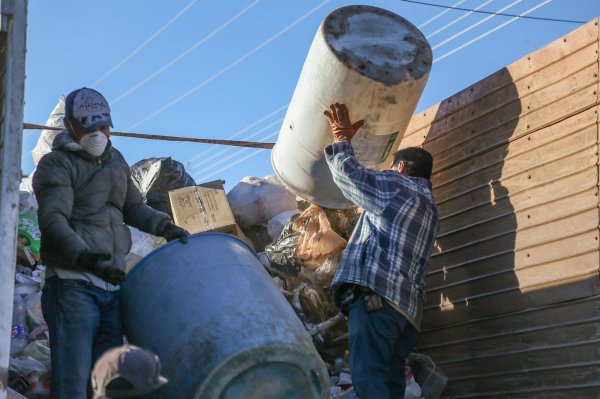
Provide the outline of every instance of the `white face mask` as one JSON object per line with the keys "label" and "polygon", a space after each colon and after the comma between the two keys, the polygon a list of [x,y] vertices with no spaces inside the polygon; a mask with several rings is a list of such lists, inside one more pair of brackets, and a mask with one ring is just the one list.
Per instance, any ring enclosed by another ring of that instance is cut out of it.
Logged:
{"label": "white face mask", "polygon": [[85,135],[80,139],[80,144],[83,149],[91,155],[96,157],[101,155],[104,151],[106,147],[108,142],[108,138],[104,133],[96,131]]}

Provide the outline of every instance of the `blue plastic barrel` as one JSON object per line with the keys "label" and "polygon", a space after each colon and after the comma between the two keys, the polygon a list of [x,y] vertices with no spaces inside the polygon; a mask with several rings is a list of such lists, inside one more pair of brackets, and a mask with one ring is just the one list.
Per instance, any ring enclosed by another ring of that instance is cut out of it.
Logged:
{"label": "blue plastic barrel", "polygon": [[305,399],[329,397],[329,382],[326,368],[303,325],[250,248],[242,241],[232,236],[218,233],[203,233],[191,236],[187,246],[177,241],[163,246],[140,261],[129,274],[122,291],[124,329],[129,342],[150,349],[159,355],[164,374],[170,381],[161,391],[164,397],[175,399]]}

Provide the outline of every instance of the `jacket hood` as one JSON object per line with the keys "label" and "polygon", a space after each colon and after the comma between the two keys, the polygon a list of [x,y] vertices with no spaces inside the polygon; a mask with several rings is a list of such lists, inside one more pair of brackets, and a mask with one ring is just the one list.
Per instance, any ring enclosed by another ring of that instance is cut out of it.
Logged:
{"label": "jacket hood", "polygon": [[[53,142],[52,150],[60,150],[72,152],[76,152],[84,158],[92,160],[96,158],[85,151],[81,145],[73,139],[69,132],[65,130],[56,135]],[[99,158],[103,159],[110,153],[111,145],[110,138],[104,152]]]}

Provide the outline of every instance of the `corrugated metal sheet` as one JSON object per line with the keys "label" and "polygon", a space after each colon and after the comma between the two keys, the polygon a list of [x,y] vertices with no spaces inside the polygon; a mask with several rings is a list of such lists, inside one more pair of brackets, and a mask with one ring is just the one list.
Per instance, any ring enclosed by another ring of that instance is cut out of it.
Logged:
{"label": "corrugated metal sheet", "polygon": [[444,395],[451,398],[509,397],[514,398],[600,397],[600,283],[598,168],[599,160],[599,28],[596,20],[466,89],[413,118],[401,146],[423,146],[434,155],[434,173],[432,180],[441,218],[440,232],[431,261],[427,284],[428,305],[425,312],[424,329],[419,338],[418,349],[430,355],[450,376]]}

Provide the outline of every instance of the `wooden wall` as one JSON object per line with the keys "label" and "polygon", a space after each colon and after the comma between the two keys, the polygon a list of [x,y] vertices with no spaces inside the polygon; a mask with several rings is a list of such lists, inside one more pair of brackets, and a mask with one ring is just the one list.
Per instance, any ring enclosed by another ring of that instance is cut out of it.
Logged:
{"label": "wooden wall", "polygon": [[440,231],[427,278],[427,305],[418,350],[429,355],[450,377],[443,397],[456,398],[508,397],[513,398],[596,398],[600,397],[599,170],[599,20],[595,19],[564,37],[413,117],[400,147],[423,146],[434,155],[434,191],[441,218]]}

